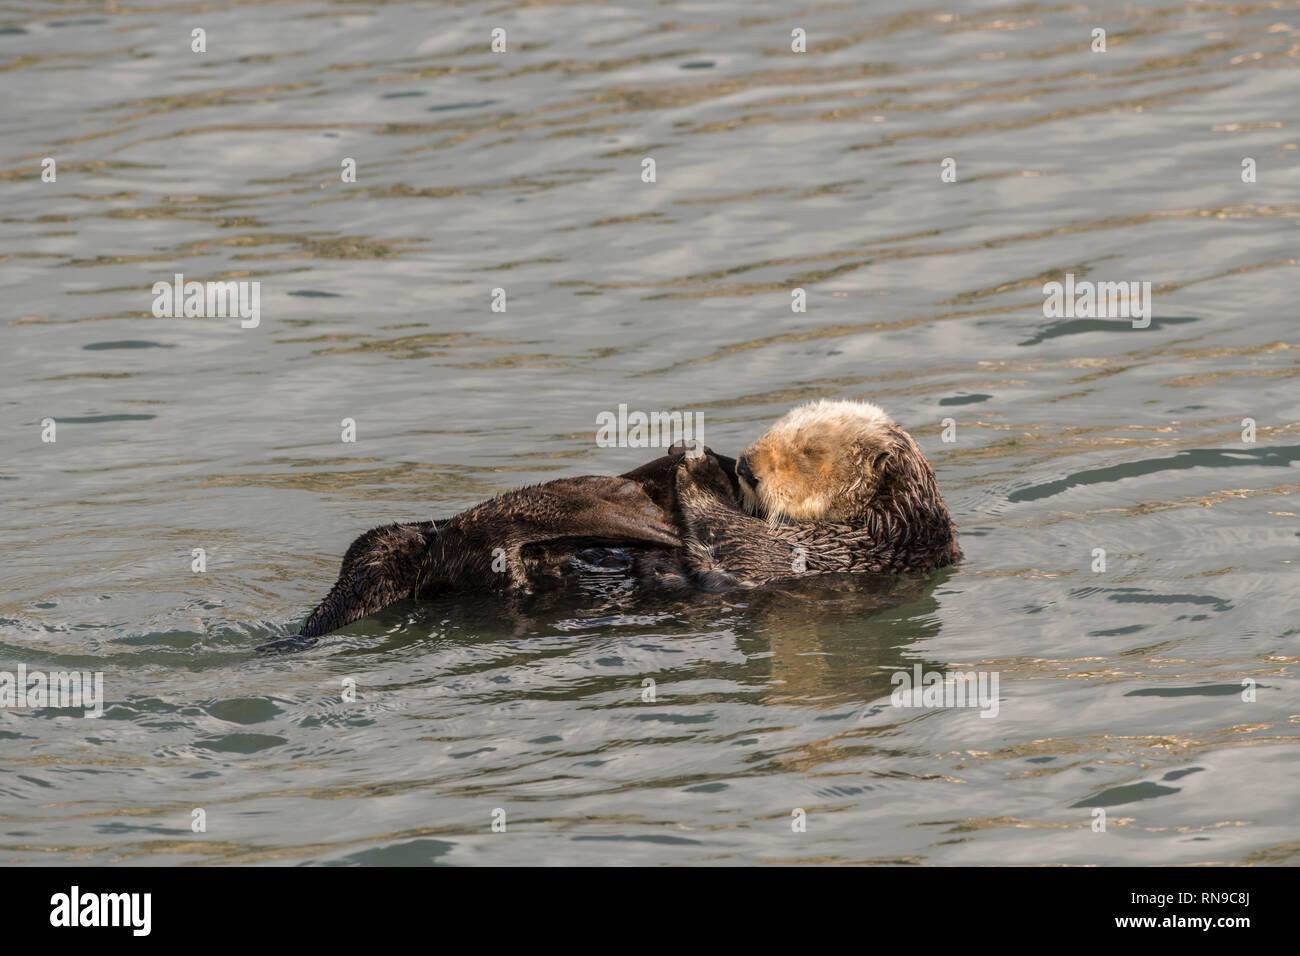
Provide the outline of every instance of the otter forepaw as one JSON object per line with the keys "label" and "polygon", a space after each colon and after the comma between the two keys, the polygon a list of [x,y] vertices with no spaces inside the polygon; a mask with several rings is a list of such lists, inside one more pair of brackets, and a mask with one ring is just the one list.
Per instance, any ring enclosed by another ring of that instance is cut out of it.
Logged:
{"label": "otter forepaw", "polygon": [[674,459],[688,458],[695,459],[704,456],[713,456],[712,450],[696,439],[679,439],[668,448],[668,456]]}
{"label": "otter forepaw", "polygon": [[693,457],[691,450],[686,450],[677,464],[676,482],[679,493],[684,500],[695,494],[704,494],[716,497],[730,504],[735,503],[730,481],[716,457],[703,451],[703,446],[697,446],[697,450]]}

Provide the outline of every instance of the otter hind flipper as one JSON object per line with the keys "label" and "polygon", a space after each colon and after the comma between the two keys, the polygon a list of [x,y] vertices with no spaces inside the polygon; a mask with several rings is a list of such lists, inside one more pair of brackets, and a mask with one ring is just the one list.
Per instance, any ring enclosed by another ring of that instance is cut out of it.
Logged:
{"label": "otter hind flipper", "polygon": [[647,543],[676,547],[682,543],[671,517],[633,480],[618,478],[579,479],[587,486],[582,492],[591,491],[591,497],[580,493],[579,506],[572,515],[558,522],[549,532],[572,531],[580,537]]}
{"label": "otter hind flipper", "polygon": [[505,493],[454,519],[451,526],[467,539],[457,544],[477,551],[481,546],[506,545],[516,550],[524,545],[567,538],[584,539],[614,543],[644,543],[675,547],[682,543],[671,517],[646,493],[637,481],[624,477],[584,476],[557,480]]}

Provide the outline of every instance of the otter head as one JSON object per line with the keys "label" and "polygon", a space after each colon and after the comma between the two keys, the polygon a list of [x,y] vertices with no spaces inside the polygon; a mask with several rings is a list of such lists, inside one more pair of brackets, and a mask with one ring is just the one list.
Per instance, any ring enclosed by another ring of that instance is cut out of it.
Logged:
{"label": "otter head", "polygon": [[859,525],[869,511],[903,491],[910,497],[929,490],[938,498],[932,471],[912,439],[877,406],[868,402],[823,400],[796,407],[774,424],[737,459],[736,472],[745,506],[752,513],[772,521],[821,521]]}

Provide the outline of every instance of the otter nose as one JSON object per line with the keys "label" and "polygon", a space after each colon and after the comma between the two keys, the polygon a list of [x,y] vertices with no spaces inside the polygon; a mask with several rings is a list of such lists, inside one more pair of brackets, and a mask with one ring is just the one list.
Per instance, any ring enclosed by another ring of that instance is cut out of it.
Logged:
{"label": "otter nose", "polygon": [[742,455],[737,461],[736,470],[738,475],[744,479],[750,486],[756,490],[760,481],[754,473],[748,460]]}

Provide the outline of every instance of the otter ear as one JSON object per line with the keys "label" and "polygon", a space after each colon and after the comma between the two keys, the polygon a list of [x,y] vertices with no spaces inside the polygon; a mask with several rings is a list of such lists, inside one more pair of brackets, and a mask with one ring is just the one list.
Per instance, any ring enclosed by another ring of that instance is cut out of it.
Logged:
{"label": "otter ear", "polygon": [[881,471],[891,455],[891,451],[887,449],[875,451],[869,455],[869,464],[872,471],[877,473]]}

